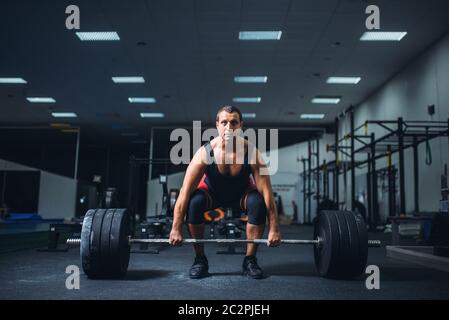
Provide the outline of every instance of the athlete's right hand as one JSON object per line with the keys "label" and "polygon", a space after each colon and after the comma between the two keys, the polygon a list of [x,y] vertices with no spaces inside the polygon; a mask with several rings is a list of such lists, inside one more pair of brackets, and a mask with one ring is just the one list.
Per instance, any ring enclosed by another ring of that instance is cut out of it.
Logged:
{"label": "athlete's right hand", "polygon": [[172,228],[169,239],[169,244],[173,246],[181,246],[183,241],[182,230],[181,228]]}

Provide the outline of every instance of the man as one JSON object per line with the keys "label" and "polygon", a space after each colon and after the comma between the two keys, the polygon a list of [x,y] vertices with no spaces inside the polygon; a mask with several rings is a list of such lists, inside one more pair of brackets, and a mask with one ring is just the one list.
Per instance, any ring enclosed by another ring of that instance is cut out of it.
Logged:
{"label": "man", "polygon": [[[268,217],[269,230],[268,235],[268,246],[274,247],[280,245],[280,236],[277,211],[268,174],[261,174],[261,169],[266,168],[260,153],[255,147],[239,135],[243,125],[241,112],[236,107],[224,106],[217,111],[216,122],[218,136],[198,149],[187,169],[183,184],[175,206],[173,223],[169,241],[171,245],[181,245],[183,240],[182,233],[182,226],[185,215],[191,237],[201,239],[204,235],[204,212],[221,206],[235,208],[247,212],[248,218],[246,233],[248,239],[260,239],[263,235],[265,223]],[[246,254],[243,263],[243,273],[258,280],[263,277],[263,270],[258,266],[256,257],[257,245],[248,242]],[[190,271],[190,278],[200,278],[208,275],[208,262],[204,252],[204,244],[193,244],[196,256]]]}

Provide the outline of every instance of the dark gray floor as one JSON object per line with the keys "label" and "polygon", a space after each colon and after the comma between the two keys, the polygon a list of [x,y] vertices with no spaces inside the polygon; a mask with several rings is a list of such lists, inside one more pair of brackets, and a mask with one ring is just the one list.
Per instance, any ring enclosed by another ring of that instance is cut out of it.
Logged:
{"label": "dark gray floor", "polygon": [[[442,272],[387,259],[385,253],[385,248],[371,248],[368,263],[378,265],[380,269],[380,290],[367,290],[365,286],[365,276],[349,281],[325,279],[318,276],[315,272],[311,246],[284,246],[277,248],[260,247],[259,262],[269,276],[262,280],[252,280],[239,275],[243,256],[237,255],[215,255],[216,245],[211,245],[207,247],[211,277],[199,280],[188,279],[187,272],[192,262],[192,250],[188,244],[180,248],[165,248],[159,255],[141,254],[132,254],[128,274],[124,280],[89,280],[81,274],[80,290],[67,290],[65,284],[66,277],[65,270],[68,265],[80,265],[78,249],[73,249],[65,253],[38,252],[31,250],[0,254],[0,299],[239,299],[449,299],[449,273]],[[311,238],[312,228],[289,226],[282,229],[284,238]],[[382,233],[370,237],[386,237]]]}

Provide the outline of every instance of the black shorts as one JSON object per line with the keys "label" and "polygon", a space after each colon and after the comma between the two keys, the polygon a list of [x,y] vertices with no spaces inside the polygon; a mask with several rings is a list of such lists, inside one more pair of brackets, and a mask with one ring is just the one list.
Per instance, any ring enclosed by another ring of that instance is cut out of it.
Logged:
{"label": "black shorts", "polygon": [[239,210],[246,213],[248,217],[248,223],[256,225],[262,225],[266,223],[267,211],[263,196],[255,189],[249,189],[238,199],[225,203],[221,203],[214,196],[204,189],[198,189],[192,193],[189,202],[187,214],[187,222],[190,224],[204,224],[204,212],[210,210],[220,207],[224,207],[231,208],[235,210]]}

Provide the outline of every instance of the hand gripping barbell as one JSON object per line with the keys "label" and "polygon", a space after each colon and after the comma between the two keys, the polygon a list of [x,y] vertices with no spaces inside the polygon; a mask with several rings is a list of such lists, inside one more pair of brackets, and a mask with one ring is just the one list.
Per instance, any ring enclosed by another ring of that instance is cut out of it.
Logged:
{"label": "hand gripping barbell", "polygon": [[[379,247],[382,243],[378,240],[368,240],[365,223],[362,217],[350,211],[321,211],[315,220],[314,233],[314,239],[310,240],[290,239],[281,239],[281,244],[314,245],[314,252],[315,264],[318,272],[321,276],[335,278],[351,278],[359,275],[365,270],[368,252],[368,247]],[[80,238],[67,238],[67,245],[80,245],[80,253],[83,270],[89,278],[110,278],[123,277],[126,273],[129,261],[131,243],[169,243],[169,239],[134,239],[130,237],[130,218],[126,209],[91,209],[85,215]],[[184,239],[182,243],[223,243],[227,244],[246,243],[266,244],[268,240],[264,239],[247,240],[239,239]]]}

